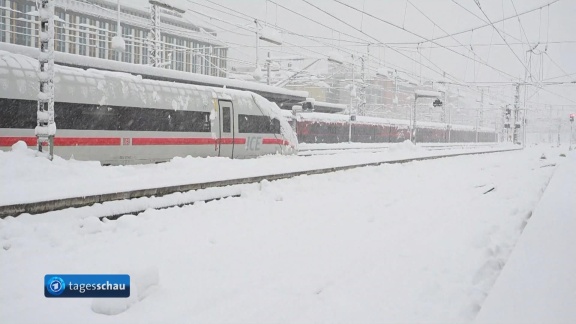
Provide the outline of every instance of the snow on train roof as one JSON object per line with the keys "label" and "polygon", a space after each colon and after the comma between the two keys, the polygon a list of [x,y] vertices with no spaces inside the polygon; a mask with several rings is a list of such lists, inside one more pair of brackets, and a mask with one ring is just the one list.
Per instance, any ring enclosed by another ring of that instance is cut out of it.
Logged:
{"label": "snow on train roof", "polygon": [[[252,91],[265,92],[289,96],[300,97],[304,98],[308,97],[308,92],[292,90],[249,81],[230,79],[225,78],[180,71],[158,68],[146,65],[135,64],[66,53],[55,51],[54,54],[56,64],[63,64],[79,66],[88,66],[95,69],[114,70],[137,75],[151,75],[162,78],[202,84],[214,87],[229,87]],[[0,43],[0,51],[5,51],[9,53],[25,55],[31,58],[36,58],[39,54],[39,48],[4,43]]]}
{"label": "snow on train roof", "polygon": [[[217,97],[223,99],[230,99],[229,94],[233,93],[235,95],[249,97],[252,93],[239,90],[204,86],[182,83],[144,79],[139,75],[134,75],[127,73],[93,69],[83,69],[64,66],[55,64],[55,80],[57,83],[59,78],[79,84],[83,84],[96,85],[99,80],[104,80],[108,77],[141,84],[147,88],[175,93],[181,92],[185,89],[190,90],[205,91],[209,89],[213,93],[213,97]],[[30,73],[35,75],[39,73],[37,60],[25,55],[16,54],[0,50],[0,75],[4,75],[12,72],[16,77],[31,76]],[[9,70],[2,68],[3,66],[10,68]]]}
{"label": "snow on train roof", "polygon": [[[299,113],[298,118],[305,120],[331,121],[344,123],[349,121],[349,115],[339,114],[331,114],[311,112],[307,112],[305,113]],[[394,119],[365,116],[357,116],[356,120],[359,122],[378,124],[389,124],[402,125],[408,127],[410,123],[410,120]],[[431,122],[417,121],[417,125],[433,128],[445,129],[448,124]],[[451,124],[453,130],[474,130],[474,126]],[[481,126],[480,131],[491,132],[495,130]]]}

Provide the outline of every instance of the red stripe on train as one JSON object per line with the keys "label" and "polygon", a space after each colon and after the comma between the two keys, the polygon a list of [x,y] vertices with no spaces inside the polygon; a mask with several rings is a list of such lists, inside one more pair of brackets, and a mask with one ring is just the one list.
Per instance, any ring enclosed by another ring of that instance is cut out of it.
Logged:
{"label": "red stripe on train", "polygon": [[[208,138],[131,138],[131,145],[213,145],[218,144],[246,144],[246,138],[223,138],[219,140]],[[122,138],[103,138],[81,137],[55,137],[54,142],[55,146],[119,146],[122,142]],[[35,146],[37,142],[36,137],[0,137],[0,146],[10,146],[14,144],[18,141],[23,141],[29,146]],[[290,145],[288,141],[282,139],[270,138],[262,138],[262,144]]]}
{"label": "red stripe on train", "polygon": [[57,146],[117,146],[121,144],[121,138],[88,138],[80,137],[82,138],[72,137],[54,137],[54,145]]}
{"label": "red stripe on train", "polygon": [[[64,137],[54,137],[54,146],[103,146],[120,145],[122,139],[118,138],[90,138]],[[11,146],[19,141],[23,141],[29,146],[34,146],[38,143],[36,137],[0,137],[0,146]]]}
{"label": "red stripe on train", "polygon": [[0,137],[0,146],[11,146],[17,142],[19,141],[23,141],[29,146],[35,146],[37,143],[36,137]]}
{"label": "red stripe on train", "polygon": [[246,142],[246,138],[223,138],[219,140],[220,145],[221,144],[245,144]]}
{"label": "red stripe on train", "polygon": [[211,138],[132,138],[132,145],[205,145],[214,144],[217,142]]}
{"label": "red stripe on train", "polygon": [[289,145],[289,142],[285,140],[281,139],[271,138],[263,138],[262,143],[263,144],[272,144],[285,145]]}
{"label": "red stripe on train", "polygon": [[245,144],[247,139],[243,138],[223,138],[219,140],[210,138],[132,138],[132,145],[214,145],[218,143],[221,144]]}

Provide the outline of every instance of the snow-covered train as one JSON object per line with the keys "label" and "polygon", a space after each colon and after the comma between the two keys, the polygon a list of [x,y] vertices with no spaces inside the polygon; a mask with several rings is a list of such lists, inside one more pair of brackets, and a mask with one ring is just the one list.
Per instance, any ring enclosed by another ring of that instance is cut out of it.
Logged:
{"label": "snow-covered train", "polygon": [[[218,156],[236,158],[246,158],[275,153],[292,154],[297,151],[297,137],[277,106],[255,93],[229,89],[190,85],[181,83],[150,80],[124,73],[80,69],[55,65],[55,119],[57,130],[54,153],[60,157],[99,161],[104,164],[127,164],[161,162],[177,156]],[[36,125],[38,85],[38,61],[25,56],[0,51],[0,150],[9,150],[19,139],[31,146],[37,145],[34,130]]]}
{"label": "snow-covered train", "polygon": [[[409,121],[403,120],[358,116],[355,121],[351,122],[351,130],[348,115],[310,112],[301,112],[294,115],[290,112],[284,112],[285,116],[297,133],[299,143],[331,143],[348,142],[350,133],[352,142],[373,143],[401,142],[410,138]],[[493,129],[485,128],[478,128],[478,132],[474,127],[465,125],[448,125],[443,123],[427,122],[417,122],[416,141],[420,143],[445,143],[450,142],[454,143],[475,142],[497,142],[497,135]]]}

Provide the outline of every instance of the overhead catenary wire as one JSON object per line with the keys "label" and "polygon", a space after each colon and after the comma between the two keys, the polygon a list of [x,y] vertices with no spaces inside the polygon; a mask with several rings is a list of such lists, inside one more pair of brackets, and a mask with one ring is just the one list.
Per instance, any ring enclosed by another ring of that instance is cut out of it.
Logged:
{"label": "overhead catenary wire", "polygon": [[[365,14],[377,20],[404,31],[410,34],[423,39],[424,41],[431,42],[447,50],[465,58],[470,59],[467,56],[450,48],[446,47],[432,39],[429,39],[423,36],[390,22],[375,16],[369,13]],[[482,64],[488,67],[506,75],[512,78],[516,78],[514,76],[501,70],[481,61],[479,61],[474,58],[475,62]],[[360,11],[360,9],[354,7],[339,0],[331,0],[356,11]],[[302,0],[306,2],[308,0]],[[446,36],[449,37],[451,36]]]}
{"label": "overhead catenary wire", "polygon": [[507,45],[510,50],[516,58],[521,64],[524,68],[528,75],[528,76],[532,77],[531,72],[524,62],[520,59],[516,53],[508,43],[504,37],[502,35],[496,26],[492,23],[490,19],[487,15],[482,8],[479,0],[475,0],[476,3],[478,7],[483,14],[491,25],[501,38]]}
{"label": "overhead catenary wire", "polygon": [[[410,57],[383,43],[378,39],[366,33],[351,25],[343,20],[324,10],[306,0],[301,0],[304,2],[322,12],[328,15],[344,24],[353,29],[373,39],[380,44],[382,44],[387,47],[398,53],[402,56],[408,58],[411,62],[419,63],[418,61]],[[440,71],[435,70],[428,66],[424,66],[431,71],[439,75],[444,76],[445,72],[442,68],[433,63],[434,67]],[[446,74],[454,80],[458,79],[450,74],[446,73]]]}
{"label": "overhead catenary wire", "polygon": [[[269,1],[286,10],[301,17],[303,17],[313,22],[330,30],[334,30],[334,26],[327,26],[327,25],[320,22],[315,19],[312,19],[301,13],[295,11],[287,7],[277,3],[273,0],[269,0]],[[344,32],[340,31],[339,32],[340,35],[344,35],[351,38],[355,39],[359,39],[359,38],[358,36],[354,36]],[[393,65],[390,66],[393,67],[397,70],[407,74],[412,75],[409,71],[400,68]],[[360,38],[365,42],[364,46],[370,44],[374,44],[374,42],[370,41]],[[379,59],[371,54],[367,56],[370,57],[374,59],[374,60],[378,60]],[[362,32],[365,36],[370,36],[366,34]],[[213,2],[209,0],[205,0],[211,2]]]}
{"label": "overhead catenary wire", "polygon": [[[311,45],[301,44],[299,45],[286,43],[300,49],[305,50],[310,53],[320,53],[325,55],[325,53],[321,51],[310,51],[306,49],[312,49],[315,47],[325,47],[322,45]],[[352,43],[346,46],[364,46],[363,37],[354,36],[357,43],[353,43],[356,41],[345,39],[342,41]],[[289,33],[296,36],[305,37],[314,39],[335,40],[334,38],[330,38],[310,35],[300,35],[296,33]],[[275,51],[280,52],[285,50],[283,46],[281,50],[274,50],[274,47],[269,47],[271,51]],[[370,67],[367,67],[368,69],[373,70],[372,68],[376,62],[372,61],[368,63],[370,63]],[[341,51],[345,51],[349,53],[350,52],[341,47],[334,47]],[[242,48],[242,44],[236,43],[237,47],[228,47],[231,48]],[[432,42],[428,48],[438,48]],[[509,44],[491,44],[497,46],[509,46]],[[430,66],[426,66],[426,68],[434,72],[439,74],[438,72],[433,70]],[[372,43],[373,44],[379,44],[372,41],[367,41],[366,44]],[[440,47],[459,47],[457,46],[451,46],[441,45]],[[548,15],[550,10],[549,4],[548,4],[540,7],[548,6]],[[438,37],[432,37],[432,39],[439,39],[444,37],[440,36]],[[413,76],[409,71],[401,71],[403,72]],[[443,69],[436,65],[436,67],[442,72]],[[232,11],[243,15],[245,15],[239,11]],[[279,6],[275,1],[269,1],[275,4]],[[476,44],[471,44],[474,46],[483,46]],[[564,77],[568,75],[567,73],[563,73],[566,75],[558,77]],[[371,53],[368,57],[374,57]],[[226,30],[229,32],[233,32],[233,30]],[[428,40],[424,40],[419,43],[425,42]],[[362,34],[369,37],[371,35]],[[455,34],[451,34],[446,36],[447,37]],[[212,1],[206,0],[206,1],[214,3]],[[558,0],[551,2],[552,3],[557,2]],[[242,35],[248,37],[251,35]],[[450,79],[454,77],[449,75]],[[236,28],[239,26],[232,25]],[[220,29],[224,29],[223,27],[219,27]],[[342,35],[341,31],[337,31]],[[518,16],[523,14],[521,12]],[[537,10],[536,8],[531,11]],[[397,47],[396,50],[400,50]],[[466,86],[463,83],[462,86]],[[290,47],[289,45],[285,47]],[[285,6],[281,6],[285,8]],[[217,25],[211,24],[215,26]],[[389,48],[391,47],[385,46]],[[358,45],[351,45],[356,44]]]}
{"label": "overhead catenary wire", "polygon": [[[453,36],[469,32],[473,30],[476,30],[492,26],[491,24],[487,22],[482,18],[471,11],[455,0],[451,1],[477,18],[486,24],[458,32],[452,33]],[[561,0],[555,0],[548,3],[532,9],[519,13],[519,14],[506,17],[499,20],[493,21],[494,24],[515,18],[532,12],[551,5]],[[518,41],[522,41],[519,39],[514,36],[507,33],[504,30],[503,33]],[[435,40],[439,39],[446,38],[446,36],[435,39]],[[503,13],[504,15],[504,10]]]}
{"label": "overhead catenary wire", "polygon": [[515,4],[513,0],[510,0],[512,4],[515,14],[516,12],[518,22],[520,27],[520,29],[526,40],[526,42],[529,48],[533,47],[532,46],[530,43],[530,41],[527,36],[519,15],[518,14]]}
{"label": "overhead catenary wire", "polygon": [[[352,52],[347,50],[340,47],[336,47],[331,44],[326,44],[324,43],[326,47],[332,47],[338,50],[346,52],[350,54],[358,56],[363,55],[356,52]],[[214,2],[210,0],[205,0],[221,8],[227,10],[225,11],[219,11],[226,14],[228,10],[229,11],[233,11],[233,10],[223,5]],[[270,2],[275,4],[280,7],[286,10],[294,13],[304,17],[309,20],[311,19],[298,13],[284,6],[279,4],[274,1],[270,0]],[[292,32],[283,28],[273,26],[279,29],[293,35],[302,37],[307,38],[307,36]],[[243,13],[238,13],[243,16],[242,19],[251,20],[255,19],[255,18]],[[399,71],[411,75],[411,73],[405,70],[398,67],[394,67]],[[353,36],[343,32],[339,32],[342,34],[357,39],[359,38],[357,36]],[[310,20],[327,28],[333,29],[333,28],[322,24],[314,20]],[[368,70],[377,72],[377,68],[373,68],[367,65]],[[327,54],[325,53],[321,53],[313,50],[314,54],[318,54],[324,56]],[[310,46],[300,45],[302,46],[294,45],[300,48],[304,49]],[[225,23],[233,25],[232,23],[225,21],[220,20],[222,19],[215,19]],[[205,14],[203,14],[211,18],[213,17]],[[366,45],[370,43],[369,41],[366,41]],[[212,8],[213,11],[218,9]],[[234,16],[239,17],[238,14]],[[369,57],[373,57],[371,54]],[[189,0],[188,0],[190,2],[194,2]]]}

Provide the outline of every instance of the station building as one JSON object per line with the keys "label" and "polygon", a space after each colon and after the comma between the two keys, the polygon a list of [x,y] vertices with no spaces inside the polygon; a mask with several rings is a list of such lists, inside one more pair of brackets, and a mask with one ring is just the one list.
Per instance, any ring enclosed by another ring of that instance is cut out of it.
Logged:
{"label": "station building", "polygon": [[[152,23],[150,17],[149,8],[139,8],[122,5],[120,17],[121,32],[126,44],[125,51],[121,54],[112,49],[112,38],[117,35],[117,2],[102,0],[55,0],[55,41],[54,46],[56,51],[92,57],[145,65],[149,64],[149,35]],[[228,47],[222,42],[218,41],[216,32],[208,28],[199,26],[187,20],[185,16],[165,10],[161,10],[160,19],[162,64],[164,68],[207,75],[226,77]],[[39,47],[39,21],[36,1],[24,0],[0,0],[0,42],[33,47]]]}

